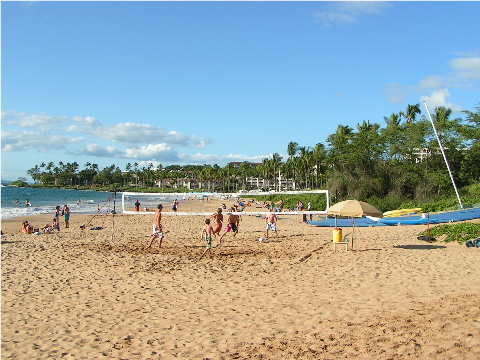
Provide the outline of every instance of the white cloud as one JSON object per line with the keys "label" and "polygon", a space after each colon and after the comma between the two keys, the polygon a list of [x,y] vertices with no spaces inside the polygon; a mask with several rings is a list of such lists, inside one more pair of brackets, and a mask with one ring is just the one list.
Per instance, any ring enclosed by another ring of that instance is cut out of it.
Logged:
{"label": "white cloud", "polygon": [[102,138],[117,142],[129,144],[168,143],[166,144],[187,147],[203,147],[211,141],[207,138],[197,138],[194,136],[187,136],[175,131],[171,131],[167,132],[164,128],[152,126],[147,124],[123,123],[113,125],[107,125],[103,126],[99,134]]}
{"label": "white cloud", "polygon": [[207,138],[198,138],[194,135],[188,136],[175,131],[168,131],[162,127],[153,126],[148,124],[141,124],[128,122],[116,124],[108,124],[104,125],[93,118],[75,118],[77,125],[68,126],[64,131],[73,132],[79,132],[114,142],[132,145],[145,144],[154,143],[152,144],[165,143],[178,146],[200,148],[204,147],[212,141]]}
{"label": "white cloud", "polygon": [[83,125],[92,126],[96,126],[101,124],[94,118],[89,116],[87,117],[74,116],[72,119],[74,121]]}
{"label": "white cloud", "polygon": [[409,86],[392,83],[387,85],[384,90],[387,100],[392,103],[401,103],[407,96],[413,93],[418,95],[421,101],[425,101],[429,107],[433,109],[439,106],[450,108],[454,112],[460,112],[464,109],[460,106],[448,101],[451,89],[470,88],[477,86],[478,79],[480,78],[480,57],[463,57],[451,60],[448,64],[453,71],[452,75],[448,76],[434,75],[430,75],[420,80],[417,86]]}
{"label": "white cloud", "polygon": [[23,151],[33,149],[42,152],[49,152],[53,150],[65,149],[68,145],[80,143],[83,139],[80,137],[70,137],[52,134],[47,139],[43,136],[39,136],[39,133],[35,131],[18,131],[2,130],[1,138],[2,144],[2,151],[7,152],[12,152]]}
{"label": "white cloud", "polygon": [[458,112],[462,111],[462,108],[452,103],[447,101],[447,99],[450,95],[449,89],[439,89],[434,91],[429,95],[425,96],[421,96],[420,99],[423,103],[424,100],[431,111],[437,107],[441,107],[440,106],[452,109],[453,112]]}
{"label": "white cloud", "polygon": [[447,82],[446,82],[445,78],[442,77],[437,75],[432,75],[420,81],[419,86],[420,88],[425,89],[435,89],[447,86]]}
{"label": "white cloud", "polygon": [[142,146],[138,148],[134,148],[126,149],[125,156],[127,158],[148,160],[153,159],[157,160],[174,157],[177,158],[176,152],[173,151],[171,147],[165,144],[150,144],[146,146]]}
{"label": "white cloud", "polygon": [[78,156],[84,155],[88,156],[101,157],[118,158],[122,158],[122,152],[118,150],[115,147],[109,146],[106,147],[96,144],[91,143],[87,145],[82,149],[74,152]]}
{"label": "white cloud", "polygon": [[454,69],[457,73],[457,76],[465,80],[476,79],[480,78],[480,57],[471,57],[467,58],[457,58],[450,61],[449,64],[453,70]]}
{"label": "white cloud", "polygon": [[1,115],[2,119],[2,123],[6,125],[10,125],[25,128],[32,128],[46,130],[50,129],[54,125],[56,126],[63,123],[68,119],[64,116],[52,116],[46,115],[42,112],[35,114],[27,114],[22,112],[10,111],[2,111]]}
{"label": "white cloud", "polygon": [[337,1],[339,2],[324,3],[329,7],[326,11],[316,12],[313,17],[319,22],[324,24],[325,26],[330,27],[336,24],[347,24],[356,22],[361,17],[365,15],[379,14],[386,8],[391,6],[389,3],[381,1]]}
{"label": "white cloud", "polygon": [[[140,159],[148,161],[157,159],[174,161],[178,159],[176,147],[193,148],[203,148],[212,141],[208,138],[184,135],[177,131],[151,125],[128,122],[116,124],[103,124],[93,117],[83,117],[77,116],[70,118],[63,116],[50,116],[43,113],[31,114],[13,111],[3,111],[2,116],[2,141],[2,151],[19,151],[27,149],[37,149],[41,152],[49,152],[55,149],[64,149],[67,144],[79,144],[86,140],[81,135],[85,135],[92,143],[83,145],[78,149],[69,149],[66,153],[91,156]],[[36,132],[27,132],[20,130],[24,128],[33,128]],[[108,142],[118,144],[111,147]],[[69,133],[72,136],[64,136]]]}

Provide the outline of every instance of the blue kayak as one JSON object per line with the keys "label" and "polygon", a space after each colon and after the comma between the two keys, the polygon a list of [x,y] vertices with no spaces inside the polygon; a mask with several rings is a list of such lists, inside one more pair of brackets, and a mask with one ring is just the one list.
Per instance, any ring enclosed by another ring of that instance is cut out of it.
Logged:
{"label": "blue kayak", "polygon": [[441,222],[440,221],[435,219],[429,218],[431,219],[425,218],[416,218],[412,219],[404,218],[380,218],[377,222],[387,225],[427,225],[428,223],[432,224],[436,224]]}
{"label": "blue kayak", "polygon": [[447,223],[470,220],[480,218],[480,208],[472,208],[470,209],[465,209],[432,214],[428,216],[406,216],[382,218],[361,218],[338,219],[330,218],[318,221],[309,221],[309,224],[322,227],[332,227],[336,226],[341,227],[348,227],[354,225],[360,227],[383,226],[412,225],[421,225],[434,224]]}

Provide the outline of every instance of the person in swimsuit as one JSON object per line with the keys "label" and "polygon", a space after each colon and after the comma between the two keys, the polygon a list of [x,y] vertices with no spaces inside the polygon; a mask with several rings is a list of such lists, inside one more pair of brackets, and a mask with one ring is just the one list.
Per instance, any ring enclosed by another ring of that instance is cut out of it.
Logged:
{"label": "person in swimsuit", "polygon": [[32,234],[33,232],[33,226],[27,221],[26,221],[22,223],[22,232],[29,234]]}
{"label": "person in swimsuit", "polygon": [[163,229],[161,223],[161,219],[162,215],[161,213],[163,209],[163,205],[162,204],[158,204],[157,206],[157,210],[154,215],[154,220],[152,228],[152,232],[151,239],[147,247],[148,248],[150,248],[154,240],[157,238],[159,239],[159,248],[161,247],[162,241],[164,237],[164,234]]}
{"label": "person in swimsuit", "polygon": [[278,234],[276,228],[277,218],[275,214],[271,212],[273,210],[270,210],[270,211],[265,218],[266,226],[265,238],[268,239],[269,231],[270,230],[275,232],[277,238],[278,238]]}
{"label": "person in swimsuit", "polygon": [[212,238],[213,228],[210,224],[210,219],[206,219],[205,221],[205,225],[203,226],[202,231],[201,237],[203,238],[204,236],[206,243],[206,247],[204,251],[200,257],[200,260],[207,252],[211,254],[211,240]]}
{"label": "person in swimsuit", "polygon": [[215,219],[215,223],[213,228],[213,232],[212,232],[215,237],[220,236],[220,232],[222,228],[223,220],[222,208],[218,208],[216,213],[212,214],[211,217],[213,217]]}
{"label": "person in swimsuit", "polygon": [[238,232],[238,228],[240,220],[240,216],[235,214],[236,209],[234,207],[231,208],[231,213],[228,214],[227,223],[227,227],[226,225],[225,231],[221,236],[219,240],[221,245],[222,239],[228,232],[233,231],[233,237],[235,237],[236,236]]}
{"label": "person in swimsuit", "polygon": [[63,209],[64,215],[65,227],[68,228],[69,228],[70,211],[69,207],[66,205],[65,204]]}

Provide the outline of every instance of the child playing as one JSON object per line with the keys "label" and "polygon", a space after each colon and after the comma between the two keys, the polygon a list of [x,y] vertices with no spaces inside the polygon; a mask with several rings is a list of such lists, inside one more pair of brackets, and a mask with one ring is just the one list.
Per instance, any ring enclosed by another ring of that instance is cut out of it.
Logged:
{"label": "child playing", "polygon": [[205,225],[203,226],[202,231],[201,237],[205,236],[206,246],[206,248],[202,254],[200,258],[200,259],[208,252],[212,253],[211,252],[211,242],[213,230],[213,228],[210,224],[210,219],[206,219],[205,221]]}

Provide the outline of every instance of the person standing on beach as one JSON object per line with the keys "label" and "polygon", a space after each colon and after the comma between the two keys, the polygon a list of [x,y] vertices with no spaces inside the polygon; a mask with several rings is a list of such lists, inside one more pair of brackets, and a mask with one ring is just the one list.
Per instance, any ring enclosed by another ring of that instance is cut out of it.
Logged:
{"label": "person standing on beach", "polygon": [[205,219],[205,224],[202,229],[202,233],[201,235],[202,239],[205,238],[206,243],[206,247],[204,251],[200,257],[200,260],[207,252],[211,253],[211,242],[213,230],[213,228],[210,224],[210,219]]}
{"label": "person standing on beach", "polygon": [[161,219],[162,215],[161,213],[163,209],[163,205],[158,203],[157,208],[157,209],[154,215],[153,229],[151,239],[147,247],[148,248],[150,248],[155,238],[159,238],[159,248],[161,247],[162,241],[164,237],[164,234],[163,229],[161,223]]}
{"label": "person standing on beach", "polygon": [[137,211],[138,213],[141,204],[140,203],[138,200],[139,199],[137,199],[134,205],[135,207],[135,211]]}
{"label": "person standing on beach", "polygon": [[[303,212],[304,208],[304,206],[303,202],[299,201],[297,204],[297,212]],[[302,223],[307,223],[307,221],[306,214],[302,214]]]}
{"label": "person standing on beach", "polygon": [[220,244],[222,243],[222,239],[228,232],[233,231],[233,237],[235,237],[238,233],[238,228],[240,220],[240,219],[239,215],[234,214],[236,210],[234,206],[231,209],[231,213],[228,214],[227,221],[228,223],[225,229],[225,231],[221,236],[219,240]]}
{"label": "person standing on beach", "polygon": [[271,209],[270,210],[270,211],[265,218],[266,227],[265,234],[265,238],[268,239],[269,231],[270,230],[274,231],[276,235],[277,239],[278,237],[278,233],[276,229],[277,219],[276,215],[273,213]]}
{"label": "person standing on beach", "polygon": [[68,228],[69,228],[70,211],[69,207],[66,205],[65,204],[63,209],[64,215],[65,227]]}
{"label": "person standing on beach", "polygon": [[60,222],[61,210],[60,206],[56,206],[54,217],[53,228],[58,230],[59,232],[60,230]]}
{"label": "person standing on beach", "polygon": [[213,234],[215,237],[220,236],[220,232],[222,228],[223,220],[222,208],[218,208],[216,213],[215,213],[210,216],[213,217],[215,219],[215,223],[213,229]]}

